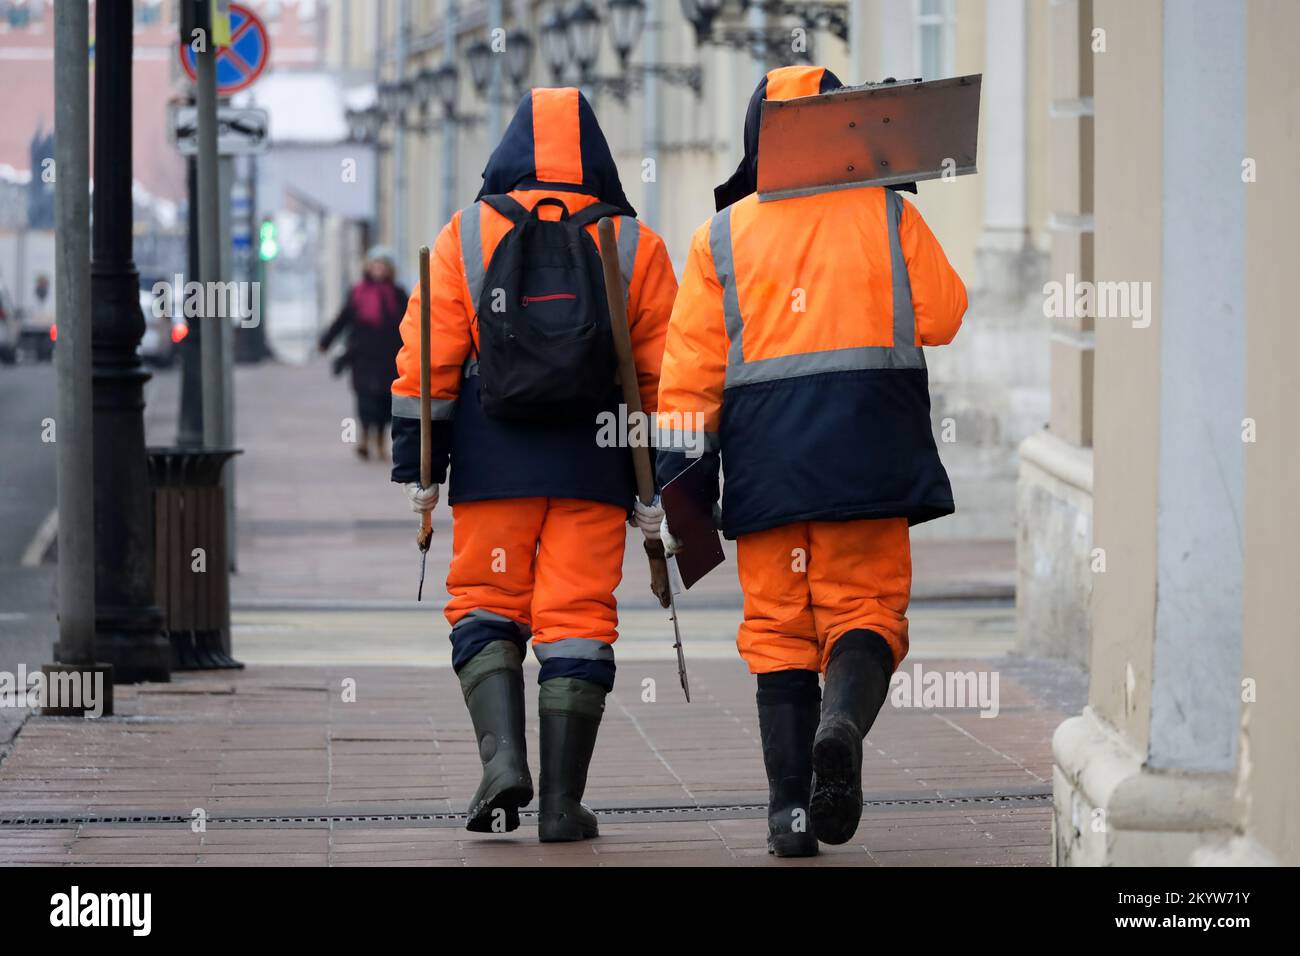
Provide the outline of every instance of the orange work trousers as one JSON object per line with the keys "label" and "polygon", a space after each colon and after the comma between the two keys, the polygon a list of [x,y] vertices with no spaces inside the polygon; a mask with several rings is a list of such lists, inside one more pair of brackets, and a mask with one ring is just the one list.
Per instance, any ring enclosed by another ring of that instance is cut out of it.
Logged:
{"label": "orange work trousers", "polygon": [[[611,646],[617,637],[617,614],[614,592],[620,582],[627,530],[625,510],[614,505],[588,500],[538,497],[464,502],[453,506],[453,552],[447,582],[450,598],[445,607],[445,616],[452,626],[474,612],[506,618],[531,633],[538,659],[545,657],[542,646],[572,640],[601,642]],[[585,656],[580,645],[565,657]]]}
{"label": "orange work trousers", "polygon": [[737,637],[739,651],[752,673],[761,674],[793,669],[823,671],[836,641],[846,632],[864,628],[880,634],[892,648],[896,668],[908,651],[908,623],[905,615],[910,598],[911,564],[909,531],[906,518],[864,520],[798,522],[738,537],[737,544],[738,574],[744,594],[744,618]]}

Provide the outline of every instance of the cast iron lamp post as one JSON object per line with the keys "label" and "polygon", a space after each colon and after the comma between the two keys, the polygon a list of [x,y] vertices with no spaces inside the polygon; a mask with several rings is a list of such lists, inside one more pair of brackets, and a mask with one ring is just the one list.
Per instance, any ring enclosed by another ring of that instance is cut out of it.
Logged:
{"label": "cast iron lamp post", "polygon": [[93,433],[95,472],[95,609],[96,659],[112,665],[115,682],[166,681],[170,677],[171,647],[161,631],[162,615],[154,599],[153,506],[145,449],[143,386],[150,376],[143,370],[137,351],[145,329],[138,293],[139,277],[133,259],[132,151],[131,147],[133,23],[115,4],[100,2],[95,9],[94,176],[91,274]]}

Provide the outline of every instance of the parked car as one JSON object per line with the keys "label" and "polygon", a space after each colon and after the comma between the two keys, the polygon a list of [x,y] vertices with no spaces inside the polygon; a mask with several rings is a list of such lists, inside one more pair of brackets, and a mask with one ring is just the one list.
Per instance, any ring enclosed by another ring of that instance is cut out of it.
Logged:
{"label": "parked car", "polygon": [[155,315],[155,298],[153,292],[154,281],[142,280],[139,296],[140,305],[145,321],[145,332],[138,350],[142,361],[153,366],[163,368],[171,366],[176,358],[176,347],[188,334],[188,325],[182,314],[180,301],[172,300],[169,314]]}
{"label": "parked car", "polygon": [[16,362],[19,331],[17,319],[12,310],[12,304],[7,291],[4,287],[0,285],[0,364],[11,365]]}
{"label": "parked car", "polygon": [[[139,304],[145,324],[145,330],[137,351],[143,363],[160,368],[171,367],[177,356],[176,346],[188,335],[189,330],[187,322],[181,313],[180,303],[175,303],[170,314],[155,315],[152,283],[139,290]],[[57,324],[51,323],[48,330],[48,345],[51,352],[54,344],[57,340]]]}

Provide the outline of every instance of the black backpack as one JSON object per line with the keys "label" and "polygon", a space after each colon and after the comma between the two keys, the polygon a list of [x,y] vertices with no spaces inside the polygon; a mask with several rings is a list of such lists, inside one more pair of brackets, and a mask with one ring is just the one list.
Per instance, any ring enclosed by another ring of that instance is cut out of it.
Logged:
{"label": "black backpack", "polygon": [[[605,216],[620,215],[620,209],[598,202],[571,215],[560,199],[541,198],[530,212],[508,195],[489,195],[481,200],[515,223],[493,251],[476,308],[479,328],[478,374],[481,404],[488,415],[497,419],[540,421],[571,421],[592,418],[608,403],[615,382],[616,362],[601,260],[597,245],[583,227]],[[537,213],[542,205],[556,205],[562,210],[560,220],[542,220]]]}

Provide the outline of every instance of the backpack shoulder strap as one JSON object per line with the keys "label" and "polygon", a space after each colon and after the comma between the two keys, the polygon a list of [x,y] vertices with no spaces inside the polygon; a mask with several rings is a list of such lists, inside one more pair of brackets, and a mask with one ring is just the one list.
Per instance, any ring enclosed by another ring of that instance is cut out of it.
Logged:
{"label": "backpack shoulder strap", "polygon": [[580,228],[595,222],[604,217],[614,217],[626,215],[617,207],[607,203],[597,202],[570,215],[568,221]]}
{"label": "backpack shoulder strap", "polygon": [[488,205],[496,211],[515,223],[519,223],[528,217],[529,213],[516,199],[504,194],[482,196],[481,201]]}
{"label": "backpack shoulder strap", "polygon": [[634,271],[640,231],[640,223],[635,217],[626,215],[621,209],[610,204],[597,202],[572,215],[569,221],[581,228],[606,216],[619,219],[618,239],[617,243],[620,269],[624,282],[625,295],[630,293],[630,287]]}

